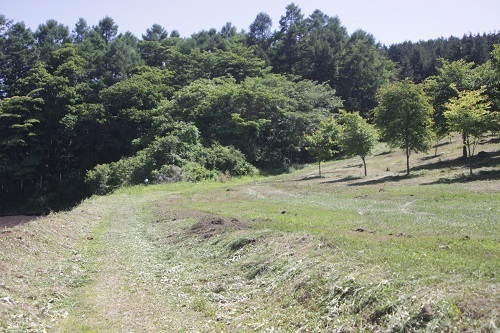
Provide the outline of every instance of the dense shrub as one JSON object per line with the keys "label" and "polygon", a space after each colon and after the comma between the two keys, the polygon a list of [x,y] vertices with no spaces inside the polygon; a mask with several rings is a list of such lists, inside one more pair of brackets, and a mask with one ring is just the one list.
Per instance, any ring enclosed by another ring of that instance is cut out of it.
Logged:
{"label": "dense shrub", "polygon": [[148,147],[131,157],[107,164],[98,165],[87,173],[86,181],[93,193],[104,194],[111,192],[117,188],[122,186],[142,184],[146,179],[152,183],[187,181],[199,181],[211,179],[218,179],[221,175],[238,176],[249,175],[257,173],[257,169],[245,160],[245,156],[238,150],[232,147],[225,147],[217,144],[211,147],[204,147],[200,144],[187,143],[180,140],[178,136],[171,135],[155,139]]}

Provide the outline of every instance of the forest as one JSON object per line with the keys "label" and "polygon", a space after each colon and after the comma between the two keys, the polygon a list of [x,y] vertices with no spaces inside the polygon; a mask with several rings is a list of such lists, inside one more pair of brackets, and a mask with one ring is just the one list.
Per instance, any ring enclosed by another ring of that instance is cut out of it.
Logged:
{"label": "forest", "polygon": [[[487,99],[487,111],[500,110],[500,32],[384,46],[369,33],[359,29],[349,34],[338,18],[317,10],[307,16],[293,3],[287,6],[276,29],[267,13],[259,13],[248,29],[240,31],[229,22],[220,29],[204,30],[182,39],[176,29],[169,32],[156,22],[138,38],[129,32],[119,33],[118,23],[106,16],[94,27],[81,17],[72,29],[52,19],[40,24],[35,31],[2,15],[0,21],[0,214],[37,213],[66,208],[94,193],[104,194],[124,185],[185,180],[194,181],[255,174],[285,172],[297,165],[322,160],[322,149],[312,149],[315,138],[332,116],[358,114],[369,125],[383,126],[376,119],[383,95],[398,83],[419,95],[431,106],[429,127],[433,129],[433,137],[442,138],[455,128],[446,122],[445,112],[452,108],[451,101],[461,97],[463,92],[480,91]],[[338,149],[331,149],[328,158],[344,154],[336,142],[329,142]],[[386,133],[380,138],[391,142],[391,134]],[[484,130],[498,130],[498,126],[490,126]]]}

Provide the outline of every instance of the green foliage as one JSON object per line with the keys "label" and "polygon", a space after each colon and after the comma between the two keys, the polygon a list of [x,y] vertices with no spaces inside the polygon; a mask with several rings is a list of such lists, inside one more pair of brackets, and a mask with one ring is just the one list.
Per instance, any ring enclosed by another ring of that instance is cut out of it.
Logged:
{"label": "green foliage", "polygon": [[365,119],[360,116],[358,112],[350,113],[342,111],[339,117],[339,122],[341,125],[341,131],[339,137],[339,143],[344,153],[348,156],[360,156],[363,162],[365,176],[367,175],[366,162],[366,158],[371,152],[377,143],[378,138],[378,134],[374,127],[368,123]]}
{"label": "green foliage", "polygon": [[119,82],[112,86],[101,91],[100,97],[104,105],[111,111],[117,111],[130,109],[143,110],[150,110],[156,108],[163,99],[170,98],[173,92],[172,84],[173,74],[167,70],[162,70],[150,67],[141,67],[129,78]]}
{"label": "green foliage", "polygon": [[239,84],[233,78],[222,78],[211,80],[197,80],[174,96],[171,113],[174,117],[193,122],[200,130],[202,140],[210,144],[217,142],[227,146],[233,146],[243,152],[250,163],[267,170],[286,170],[290,164],[305,158],[303,153],[305,144],[303,134],[311,131],[321,119],[333,113],[342,105],[334,90],[327,86],[308,81],[293,82],[284,76],[268,74],[262,77],[247,78]]}
{"label": "green foliage", "polygon": [[312,13],[309,18],[304,19],[302,12],[294,3],[286,7],[286,14],[280,19],[280,28],[275,34],[272,46],[269,51],[273,70],[278,73],[289,73],[322,83],[328,83],[344,101],[344,106],[349,110],[359,110],[365,115],[376,106],[375,93],[382,84],[386,84],[393,74],[393,64],[387,59],[380,46],[370,34],[360,30],[355,32],[350,36],[337,17],[330,17],[318,10]]}
{"label": "green foliage", "polygon": [[[211,179],[218,179],[221,174],[226,173],[231,176],[240,176],[256,174],[257,170],[252,165],[245,161],[245,156],[235,148],[216,145],[209,147],[203,147],[197,140],[197,130],[192,125],[178,123],[170,126],[171,130],[170,134],[160,137],[156,137],[149,145],[132,156],[118,161],[103,165],[98,165],[87,173],[86,181],[93,192],[102,194],[110,192],[122,186],[139,184],[144,183],[145,179],[151,182],[168,182],[184,180],[191,181],[199,181]],[[191,138],[192,142],[181,140],[184,138]]]}
{"label": "green foliage", "polygon": [[35,39],[38,46],[40,50],[40,56],[42,60],[46,61],[50,56],[52,52],[56,50],[64,44],[70,42],[69,30],[68,27],[60,23],[53,19],[49,19],[46,23],[40,24],[34,34]]}
{"label": "green foliage", "polygon": [[469,91],[458,91],[458,96],[452,99],[445,105],[446,109],[444,116],[451,131],[460,132],[465,139],[464,143],[467,147],[469,159],[470,173],[472,176],[472,158],[480,138],[489,131],[498,128],[498,114],[490,112],[491,102],[485,94],[486,87],[482,87],[481,89]]}
{"label": "green foliage", "polygon": [[281,16],[279,23],[279,29],[276,33],[272,53],[272,62],[274,70],[279,73],[290,73],[295,74],[299,71],[298,66],[303,55],[304,47],[303,43],[301,42],[307,34],[306,26],[301,9],[296,4],[292,3],[287,6],[285,15]]}
{"label": "green foliage", "polygon": [[98,22],[98,24],[94,29],[95,31],[99,33],[99,34],[106,43],[106,44],[110,43],[113,38],[117,35],[118,31],[118,26],[111,17],[107,16],[106,16]]}
{"label": "green foliage", "polygon": [[258,45],[262,52],[266,52],[269,46],[269,40],[271,36],[272,19],[267,13],[261,12],[256,17],[252,24],[250,25],[248,35],[248,41],[250,45]]}
{"label": "green foliage", "polygon": [[383,85],[388,83],[393,73],[393,65],[385,58],[380,49],[380,45],[377,45],[373,36],[361,30],[357,30],[349,38],[343,51],[343,57],[339,72],[339,79],[337,87],[338,94],[345,100],[345,107],[349,110],[359,110],[365,115],[377,105],[376,98],[377,90]]}
{"label": "green foliage", "polygon": [[4,18],[6,23],[3,26],[3,30],[0,34],[0,98],[4,97],[4,93],[8,96],[13,96],[12,90],[15,83],[29,74],[38,58],[39,52],[35,45],[35,39],[31,30],[27,28],[23,22],[13,24]]}
{"label": "green foliage", "polygon": [[339,136],[341,129],[333,116],[330,119],[322,122],[317,130],[310,135],[306,135],[305,138],[307,144],[306,148],[312,156],[314,156],[318,164],[319,177],[321,177],[321,162],[331,159],[339,151],[337,151]]}
{"label": "green foliage", "polygon": [[7,182],[24,181],[31,179],[36,176],[41,158],[41,154],[38,143],[40,132],[39,123],[40,125],[39,114],[43,101],[38,98],[17,96],[0,100],[0,178]]}
{"label": "green foliage", "polygon": [[250,163],[246,162],[245,157],[242,153],[233,147],[227,147],[216,144],[210,147],[200,147],[195,152],[195,160],[207,169],[212,170],[216,170],[223,173],[229,173],[230,176],[238,176],[252,175],[257,173],[257,170]]}
{"label": "green foliage", "polygon": [[[360,30],[349,34],[338,17],[330,17],[318,9],[306,17],[297,5],[289,4],[275,31],[271,31],[272,21],[266,13],[259,13],[246,35],[228,22],[219,30],[211,28],[182,39],[175,29],[169,34],[161,25],[153,24],[140,39],[129,32],[119,33],[118,26],[111,17],[106,16],[94,27],[80,17],[72,30],[52,19],[40,24],[34,34],[22,23],[16,23],[0,14],[0,100],[4,100],[0,138],[4,179],[10,179],[4,193],[15,187],[28,196],[40,189],[45,191],[57,181],[62,187],[63,179],[74,179],[81,186],[80,176],[98,165],[109,165],[110,170],[95,173],[106,175],[109,188],[143,181],[144,176],[154,179],[177,168],[186,169],[187,163],[192,163],[193,179],[214,178],[216,172],[238,175],[253,172],[254,166],[269,173],[288,171],[291,165],[310,162],[312,151],[307,151],[305,138],[342,107],[348,110],[357,110],[366,118],[376,105],[375,92],[393,76],[393,65],[386,56],[385,50],[370,34]],[[480,40],[465,39],[468,54],[492,51],[491,60],[477,67],[466,63],[444,63],[436,76],[428,81],[427,90],[438,110],[434,119],[440,129],[445,129],[444,105],[454,93],[448,84],[465,82],[473,89],[485,84],[494,109],[500,104],[498,65],[498,48],[489,47],[496,39],[489,35]],[[433,63],[422,58],[427,69]]]}
{"label": "green foliage", "polygon": [[463,60],[459,60],[452,62],[447,61],[443,59],[439,59],[441,66],[437,68],[438,74],[427,78],[424,85],[426,93],[431,99],[435,111],[433,115],[434,130],[440,139],[449,133],[449,129],[445,118],[444,113],[446,106],[450,99],[457,96],[457,90],[453,86],[461,90],[471,90],[477,82],[473,63],[468,63]]}
{"label": "green foliage", "polygon": [[416,42],[406,41],[402,43],[390,45],[388,49],[387,55],[397,66],[399,79],[403,79],[408,78],[417,83],[421,83],[429,77],[437,74],[440,61],[439,59],[445,59],[449,62],[454,62],[462,59],[466,62],[481,65],[486,63],[490,57],[488,53],[492,51],[494,44],[500,43],[500,34],[495,32],[473,35],[471,34],[465,35],[461,38],[454,36],[447,38],[442,38],[425,41],[420,41]]}
{"label": "green foliage", "polygon": [[100,194],[104,194],[109,193],[112,189],[109,184],[108,181],[111,172],[110,165],[106,164],[98,164],[93,169],[88,171],[86,177],[86,182],[89,186],[92,193]]}
{"label": "green foliage", "polygon": [[403,81],[384,86],[380,91],[378,96],[379,100],[379,104],[375,110],[375,123],[380,131],[381,139],[387,142],[392,146],[404,149],[407,159],[407,176],[410,172],[409,163],[410,152],[424,152],[429,150],[432,138],[431,119],[433,108],[421,85],[416,85],[407,80]]}
{"label": "green foliage", "polygon": [[477,69],[477,75],[480,80],[480,84],[486,86],[487,90],[486,92],[492,102],[492,110],[500,110],[500,44],[496,44],[493,48],[491,55],[491,59]]}

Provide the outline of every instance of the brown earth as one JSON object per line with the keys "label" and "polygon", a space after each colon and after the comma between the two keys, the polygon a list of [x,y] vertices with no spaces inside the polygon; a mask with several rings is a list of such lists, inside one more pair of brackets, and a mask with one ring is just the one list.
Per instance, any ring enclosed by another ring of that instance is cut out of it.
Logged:
{"label": "brown earth", "polygon": [[40,217],[38,216],[18,215],[14,216],[0,216],[0,229],[13,227],[24,224],[24,223],[32,221]]}

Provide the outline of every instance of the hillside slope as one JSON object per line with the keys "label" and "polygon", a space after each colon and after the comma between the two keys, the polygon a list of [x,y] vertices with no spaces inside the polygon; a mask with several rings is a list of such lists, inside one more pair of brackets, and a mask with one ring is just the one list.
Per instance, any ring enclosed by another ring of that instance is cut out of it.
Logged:
{"label": "hillside slope", "polygon": [[24,224],[4,226],[0,235],[0,330],[8,332],[254,332],[465,331],[494,332],[500,325],[500,278],[500,144],[491,138],[480,145],[485,155],[477,161],[476,176],[469,178],[466,163],[458,158],[461,149],[457,141],[442,143],[436,154],[412,156],[412,177],[404,177],[404,154],[380,146],[375,156],[368,159],[368,177],[363,179],[360,161],[356,158],[327,163],[322,169],[326,176],[318,179],[316,165],[282,176],[211,183],[144,186],[123,189],[112,195],[88,199],[70,212],[55,213]]}

